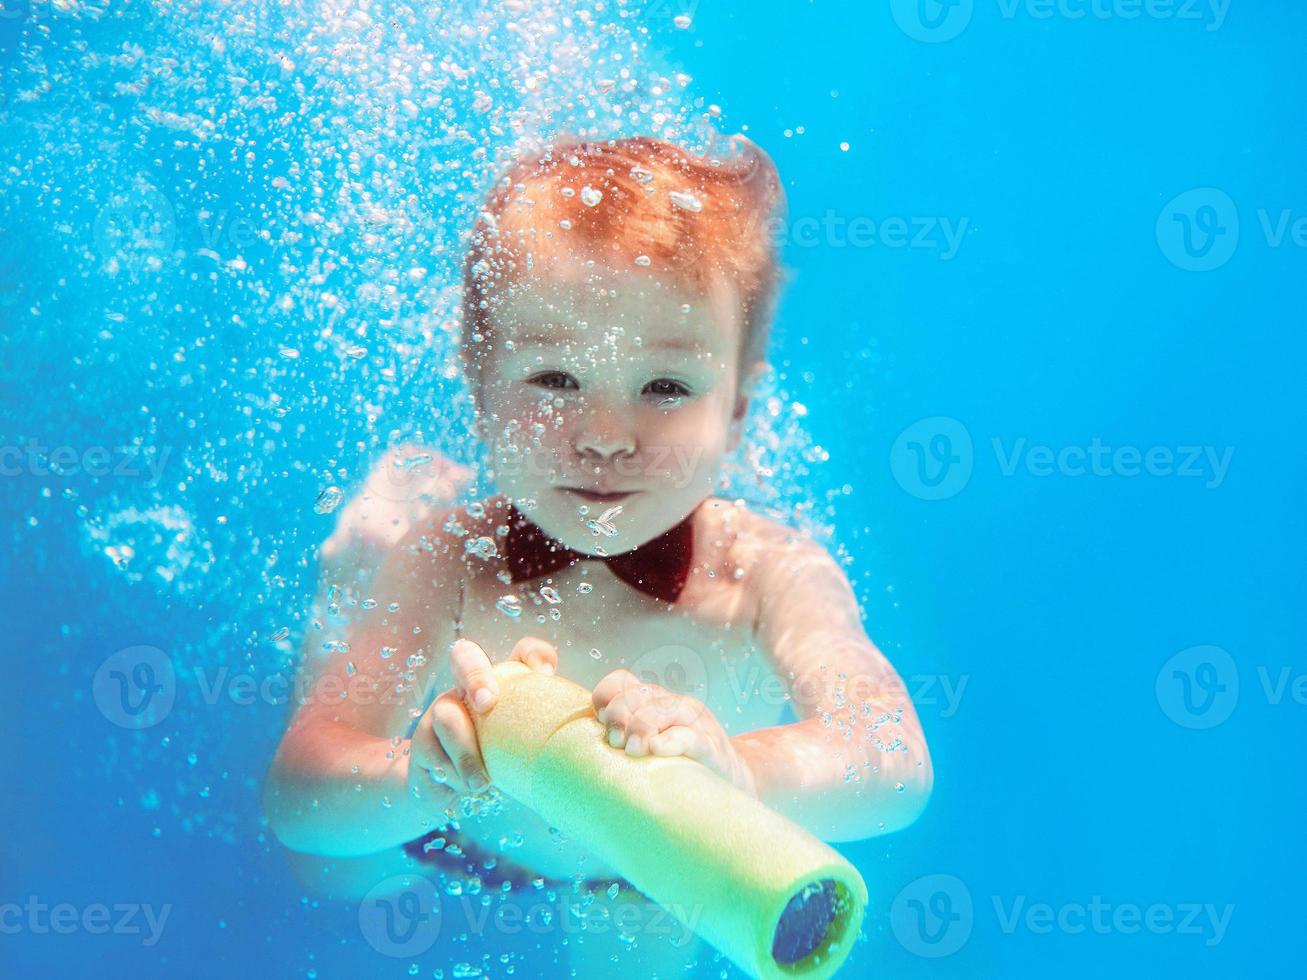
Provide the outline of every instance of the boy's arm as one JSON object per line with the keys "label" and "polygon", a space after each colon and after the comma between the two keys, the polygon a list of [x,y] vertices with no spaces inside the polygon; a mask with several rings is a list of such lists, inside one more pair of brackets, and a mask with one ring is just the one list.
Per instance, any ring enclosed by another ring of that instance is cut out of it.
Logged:
{"label": "boy's arm", "polygon": [[932,789],[933,773],[925,738],[911,700],[897,672],[864,633],[856,597],[842,569],[820,544],[801,538],[784,541],[755,565],[760,598],[754,638],[788,688],[798,722],[740,734],[730,740],[754,773],[759,798],[829,842],[855,840],[904,828],[921,813]]}
{"label": "boy's arm", "polygon": [[454,802],[455,791],[427,780],[429,798],[417,799],[409,791],[410,740],[404,736],[435,692],[437,668],[444,668],[458,611],[461,565],[439,537],[429,542],[416,530],[390,550],[359,604],[328,618],[324,631],[310,634],[312,644],[347,644],[325,659],[316,649],[307,652],[296,692],[300,699],[265,782],[264,808],[274,834],[290,849],[323,855],[348,856],[375,852],[413,839],[444,823],[444,808]]}

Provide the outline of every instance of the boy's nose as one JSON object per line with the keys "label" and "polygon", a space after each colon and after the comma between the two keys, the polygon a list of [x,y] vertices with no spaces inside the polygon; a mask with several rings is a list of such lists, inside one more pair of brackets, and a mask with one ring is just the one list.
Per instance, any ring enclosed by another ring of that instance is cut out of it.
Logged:
{"label": "boy's nose", "polygon": [[608,413],[598,413],[586,420],[576,436],[575,445],[578,454],[584,457],[598,457],[607,459],[621,455],[629,456],[635,453],[635,438],[630,428]]}

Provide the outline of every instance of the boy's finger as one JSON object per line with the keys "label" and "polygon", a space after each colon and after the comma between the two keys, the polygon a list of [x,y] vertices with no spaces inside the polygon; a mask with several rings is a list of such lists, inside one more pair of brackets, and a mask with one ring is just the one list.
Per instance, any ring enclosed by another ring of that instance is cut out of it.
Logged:
{"label": "boy's finger", "polygon": [[435,726],[435,713],[433,709],[418,726],[413,735],[410,750],[413,763],[427,770],[436,782],[446,782],[453,774],[452,763],[440,742]]}
{"label": "boy's finger", "polygon": [[592,704],[596,712],[600,712],[619,695],[629,690],[638,688],[638,679],[629,671],[619,668],[606,675],[594,688],[592,694]]}
{"label": "boy's finger", "polygon": [[648,751],[655,756],[676,756],[683,755],[693,758],[703,755],[698,744],[701,738],[695,730],[682,726],[675,726],[653,736],[648,743]]}
{"label": "boy's finger", "polygon": [[632,716],[635,712],[625,699],[617,698],[606,704],[596,712],[596,718],[603,724],[611,728],[625,729]]}
{"label": "boy's finger", "polygon": [[474,792],[484,789],[489,782],[487,771],[480,753],[476,731],[465,704],[458,698],[440,695],[433,710],[433,726],[445,752],[452,762],[457,777],[448,780],[449,784],[460,783],[459,788],[467,788]]}
{"label": "boy's finger", "polygon": [[528,636],[519,640],[512,650],[511,656],[531,668],[549,674],[555,673],[557,667],[558,655],[556,647],[547,641],[538,637]]}
{"label": "boy's finger", "polygon": [[484,712],[493,706],[498,695],[498,687],[489,657],[479,645],[469,640],[460,639],[451,646],[450,657],[454,685],[466,702],[480,712]]}

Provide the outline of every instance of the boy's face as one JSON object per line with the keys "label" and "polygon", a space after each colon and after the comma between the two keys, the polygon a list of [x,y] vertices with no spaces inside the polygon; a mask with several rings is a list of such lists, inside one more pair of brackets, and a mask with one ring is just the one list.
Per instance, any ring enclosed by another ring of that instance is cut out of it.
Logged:
{"label": "boy's face", "polygon": [[[497,488],[516,502],[537,501],[530,515],[546,532],[577,551],[615,554],[636,547],[678,523],[715,489],[723,458],[737,446],[746,406],[736,374],[742,336],[740,304],[734,289],[724,283],[705,294],[641,267],[619,268],[600,260],[557,257],[540,262],[525,281],[499,291],[491,303],[495,346],[482,372],[480,429],[489,446]],[[585,525],[619,504],[622,512],[609,520],[616,535],[596,534]],[[608,500],[585,496],[586,491],[626,493]]]}

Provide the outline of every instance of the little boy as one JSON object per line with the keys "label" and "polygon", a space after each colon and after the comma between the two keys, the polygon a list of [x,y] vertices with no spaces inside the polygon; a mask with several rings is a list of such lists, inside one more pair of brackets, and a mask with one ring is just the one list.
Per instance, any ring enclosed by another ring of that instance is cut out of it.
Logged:
{"label": "little boy", "polygon": [[[688,755],[827,841],[851,841],[906,827],[920,813],[931,790],[932,771],[923,733],[899,677],[863,631],[854,594],[838,563],[819,545],[737,503],[715,497],[724,459],[738,446],[750,392],[762,368],[778,277],[769,223],[783,196],[771,161],[746,140],[732,161],[705,160],[659,139],[639,138],[598,143],[565,142],[518,164],[494,187],[477,226],[465,267],[463,358],[498,494],[465,506],[444,508],[375,518],[372,541],[383,541],[381,564],[344,615],[327,616],[327,657],[305,668],[336,687],[336,697],[306,697],[291,720],[269,777],[266,808],[274,833],[295,853],[328,857],[334,892],[364,892],[391,870],[432,864],[510,884],[590,882],[609,890],[618,873],[490,786],[471,718],[496,703],[493,663],[513,658],[585,685],[613,746],[631,755]],[[376,525],[411,525],[396,543]]]}

